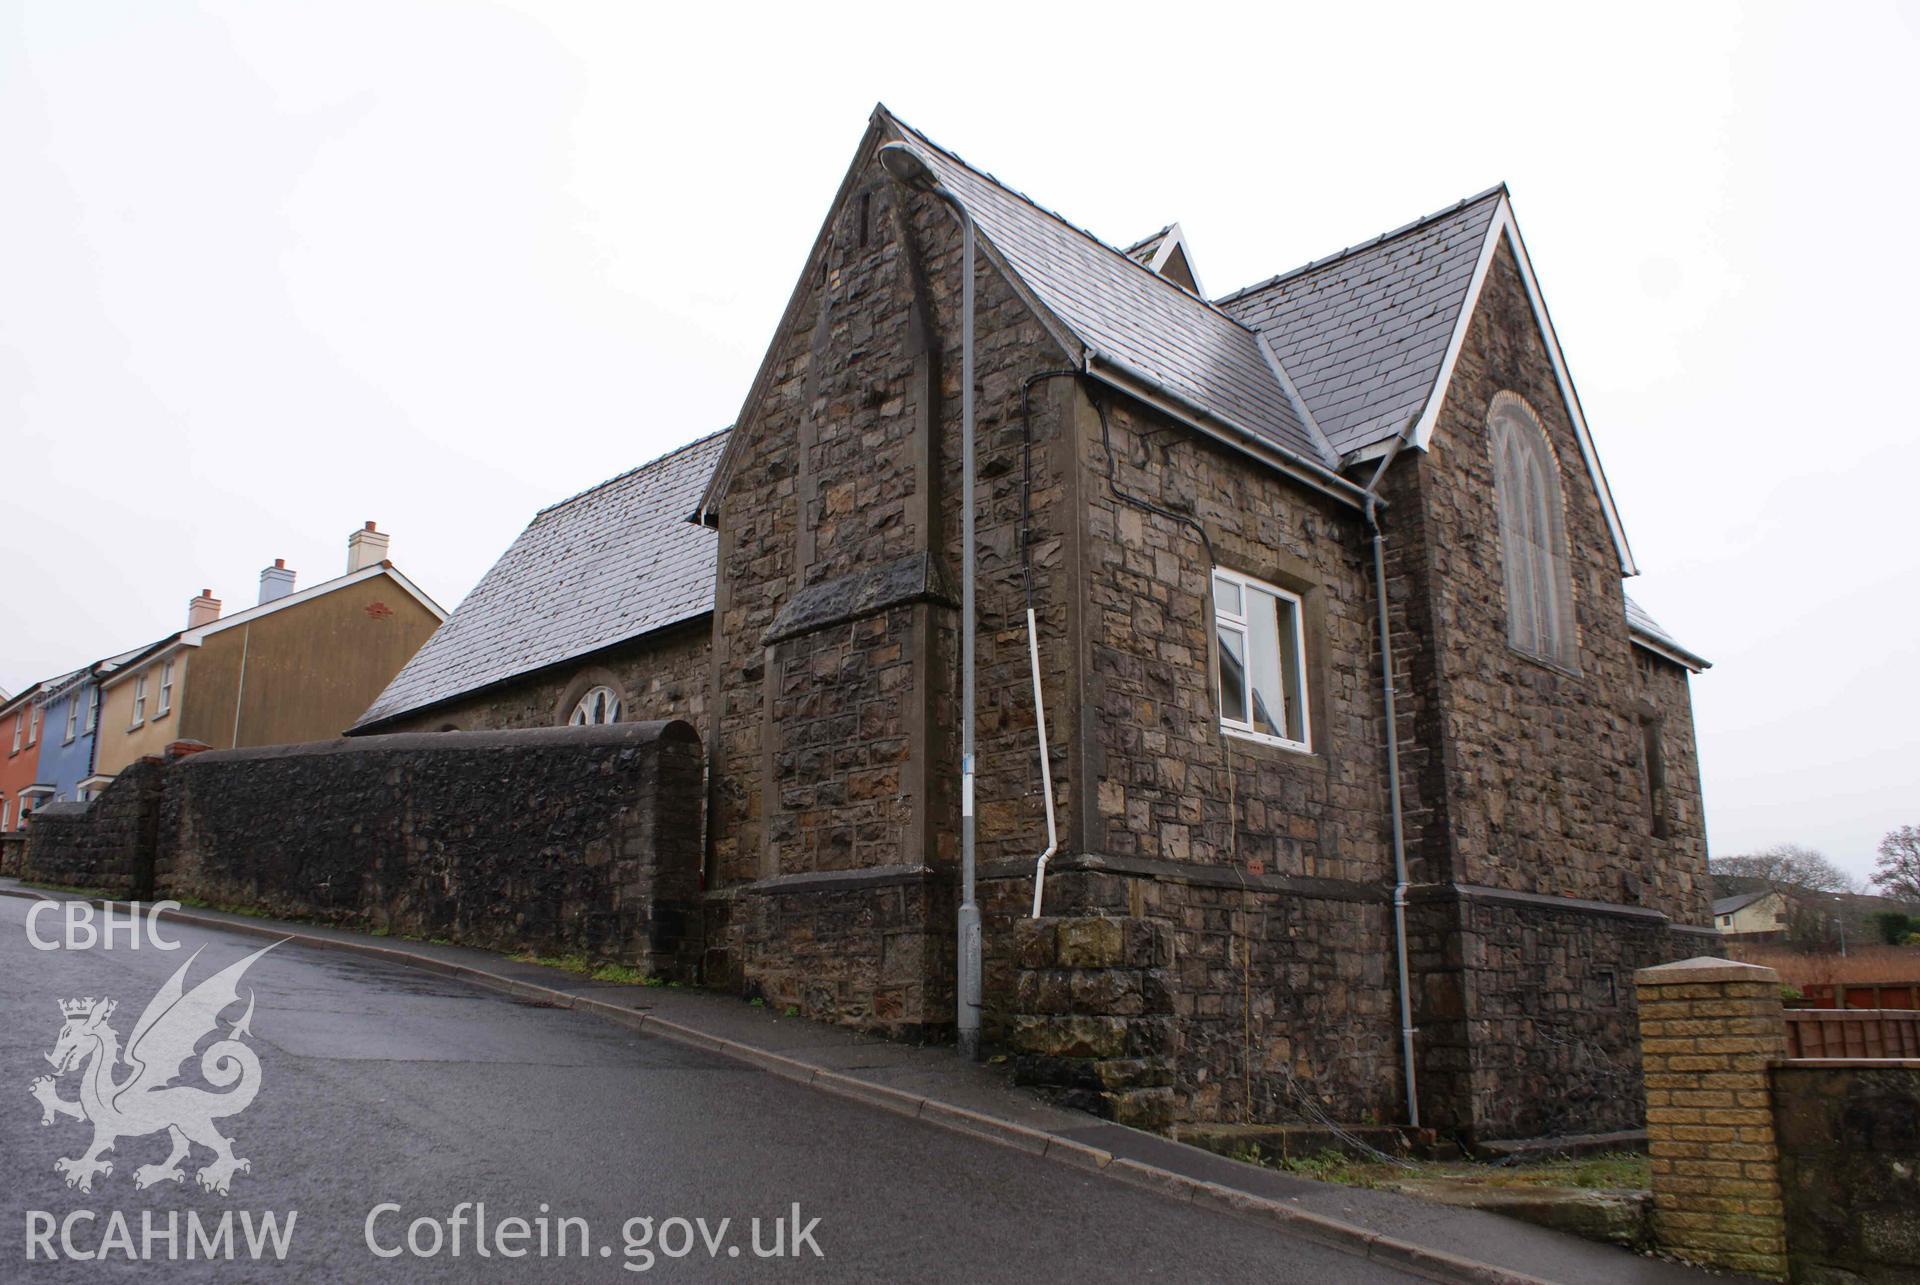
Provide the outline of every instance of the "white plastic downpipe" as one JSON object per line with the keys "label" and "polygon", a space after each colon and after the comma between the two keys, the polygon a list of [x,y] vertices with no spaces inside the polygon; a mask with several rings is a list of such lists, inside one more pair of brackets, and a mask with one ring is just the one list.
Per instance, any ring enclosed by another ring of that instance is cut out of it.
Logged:
{"label": "white plastic downpipe", "polygon": [[1036,861],[1032,910],[1032,918],[1041,918],[1045,875],[1048,862],[1058,846],[1055,808],[1037,642],[1036,618],[1034,609],[1029,605],[1026,613],[1040,764],[1047,830],[1047,845]]}

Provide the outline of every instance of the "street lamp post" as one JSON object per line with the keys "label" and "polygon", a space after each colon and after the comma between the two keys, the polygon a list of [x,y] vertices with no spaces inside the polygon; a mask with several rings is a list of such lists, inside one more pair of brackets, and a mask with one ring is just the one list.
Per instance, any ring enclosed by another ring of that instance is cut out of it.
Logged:
{"label": "street lamp post", "polygon": [[981,920],[976,898],[975,819],[974,799],[976,698],[975,677],[975,383],[974,290],[975,230],[972,218],[960,199],[940,182],[916,150],[895,141],[880,148],[877,159],[890,175],[910,188],[940,198],[953,213],[962,230],[962,545],[961,663],[962,674],[961,813],[962,898],[958,913],[957,1043],[960,1053],[971,1060],[979,1055],[982,988]]}

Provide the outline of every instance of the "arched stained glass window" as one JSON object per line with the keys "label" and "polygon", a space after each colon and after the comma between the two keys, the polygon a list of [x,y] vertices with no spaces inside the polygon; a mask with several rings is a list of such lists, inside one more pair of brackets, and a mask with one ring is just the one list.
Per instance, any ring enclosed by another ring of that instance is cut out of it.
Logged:
{"label": "arched stained glass window", "polygon": [[1569,669],[1577,668],[1577,649],[1564,506],[1557,461],[1536,416],[1521,397],[1504,392],[1495,397],[1489,416],[1510,643],[1518,650]]}

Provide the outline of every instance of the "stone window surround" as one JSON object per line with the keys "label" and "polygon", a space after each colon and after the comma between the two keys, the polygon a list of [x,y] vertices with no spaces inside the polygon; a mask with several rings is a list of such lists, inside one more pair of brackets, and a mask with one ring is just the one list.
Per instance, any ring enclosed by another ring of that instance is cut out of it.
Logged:
{"label": "stone window surround", "polygon": [[594,689],[603,687],[609,690],[617,704],[616,722],[633,708],[630,696],[624,685],[613,672],[601,666],[590,666],[579,671],[563,690],[556,704],[554,722],[556,726],[570,726],[578,706]]}
{"label": "stone window surround", "polygon": [[[1486,417],[1486,438],[1494,485],[1494,505],[1498,527],[1508,647],[1516,655],[1554,671],[1579,678],[1578,660],[1580,640],[1576,585],[1568,542],[1565,489],[1559,455],[1538,413],[1520,393],[1503,389],[1490,400]],[[1554,563],[1555,614],[1559,617],[1561,633],[1558,650],[1528,648],[1515,638],[1514,605],[1506,575],[1510,544],[1509,518],[1500,481],[1503,475],[1496,425],[1504,416],[1531,431],[1531,441],[1544,449],[1545,480],[1551,483],[1551,493],[1543,497],[1550,526],[1551,556]]]}

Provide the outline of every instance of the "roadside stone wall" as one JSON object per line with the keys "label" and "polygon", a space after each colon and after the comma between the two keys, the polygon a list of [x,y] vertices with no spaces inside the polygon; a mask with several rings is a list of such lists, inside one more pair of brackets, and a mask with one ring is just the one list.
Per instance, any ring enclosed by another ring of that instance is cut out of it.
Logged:
{"label": "roadside stone wall", "polygon": [[153,894],[162,786],[166,770],[160,757],[145,757],[130,764],[90,803],[52,803],[38,810],[30,820],[21,875],[28,880],[96,890],[143,899]]}
{"label": "roadside stone wall", "polygon": [[620,695],[623,720],[635,722],[679,719],[705,733],[711,669],[710,616],[680,624],[413,714],[381,727],[380,733],[499,730],[564,726],[580,698],[595,685],[608,685]]}
{"label": "roadside stone wall", "polygon": [[16,877],[22,873],[26,843],[26,835],[22,832],[9,830],[0,833],[0,876]]}
{"label": "roadside stone wall", "polygon": [[499,949],[529,949],[545,954],[579,952],[640,967],[654,975],[693,977],[700,949],[697,906],[700,852],[701,758],[697,735],[683,722],[513,731],[376,736],[301,745],[207,752],[168,768],[162,802],[157,886],[172,895]]}
{"label": "roadside stone wall", "polygon": [[1823,1063],[1787,1062],[1771,1070],[1791,1273],[1796,1280],[1857,1281],[1888,1285],[1920,1279],[1920,1061]]}

